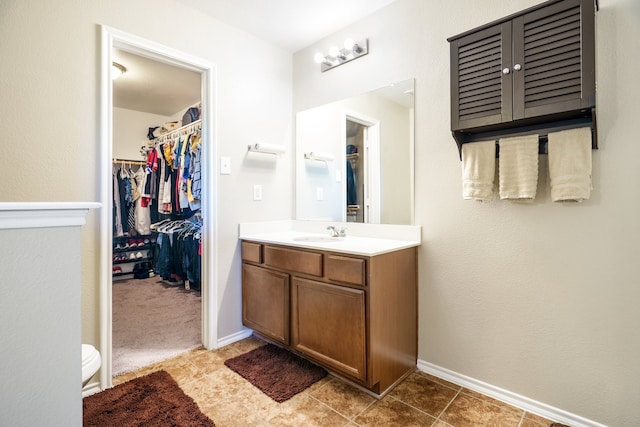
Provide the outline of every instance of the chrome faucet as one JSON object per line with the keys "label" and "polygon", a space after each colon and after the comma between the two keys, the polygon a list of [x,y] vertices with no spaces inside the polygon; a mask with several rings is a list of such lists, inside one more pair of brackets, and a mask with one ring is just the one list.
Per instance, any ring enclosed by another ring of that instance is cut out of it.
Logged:
{"label": "chrome faucet", "polygon": [[330,236],[333,237],[346,237],[346,227],[335,228],[337,227],[332,225],[327,227],[327,230],[331,231],[330,232]]}

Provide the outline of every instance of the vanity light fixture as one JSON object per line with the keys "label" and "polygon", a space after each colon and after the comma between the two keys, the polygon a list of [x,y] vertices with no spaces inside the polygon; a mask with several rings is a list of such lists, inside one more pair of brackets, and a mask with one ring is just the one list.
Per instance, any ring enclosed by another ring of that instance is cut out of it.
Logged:
{"label": "vanity light fixture", "polygon": [[115,80],[121,76],[127,71],[126,67],[116,62],[112,62],[112,80]]}
{"label": "vanity light fixture", "polygon": [[273,144],[267,144],[259,142],[248,146],[248,152],[255,152],[271,154],[285,154],[286,150],[285,146],[281,145]]}
{"label": "vanity light fixture", "polygon": [[305,159],[321,161],[332,161],[336,158],[335,157],[334,155],[330,153],[314,152],[308,152],[303,154]]}
{"label": "vanity light fixture", "polygon": [[327,55],[317,52],[314,57],[315,62],[321,65],[321,71],[324,72],[350,61],[365,55],[368,54],[369,48],[368,39],[363,39],[357,42],[349,38],[344,41],[344,47],[341,49],[335,46],[330,47]]}

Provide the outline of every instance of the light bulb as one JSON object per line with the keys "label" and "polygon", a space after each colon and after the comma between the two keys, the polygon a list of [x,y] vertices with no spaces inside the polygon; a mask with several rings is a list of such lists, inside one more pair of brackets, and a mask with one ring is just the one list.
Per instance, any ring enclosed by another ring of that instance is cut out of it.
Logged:
{"label": "light bulb", "polygon": [[128,70],[122,65],[118,63],[114,62],[112,64],[112,80],[114,80],[118,78]]}
{"label": "light bulb", "polygon": [[331,46],[328,51],[329,56],[335,58],[339,55],[339,49],[335,46]]}
{"label": "light bulb", "polygon": [[355,42],[353,39],[349,38],[346,38],[344,42],[344,48],[349,51],[352,50],[355,44]]}
{"label": "light bulb", "polygon": [[322,53],[318,52],[314,55],[314,61],[319,64],[323,63],[325,61],[325,57]]}

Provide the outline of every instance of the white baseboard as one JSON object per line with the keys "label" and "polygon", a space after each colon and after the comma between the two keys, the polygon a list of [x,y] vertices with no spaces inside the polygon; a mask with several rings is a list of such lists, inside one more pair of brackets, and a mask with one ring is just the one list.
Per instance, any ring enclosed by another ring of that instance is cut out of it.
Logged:
{"label": "white baseboard", "polygon": [[217,348],[223,347],[225,346],[241,340],[247,338],[253,334],[253,331],[250,329],[242,327],[244,328],[240,331],[235,333],[219,339],[217,342]]}
{"label": "white baseboard", "polygon": [[418,360],[417,366],[419,370],[464,387],[483,394],[511,405],[540,416],[575,427],[607,427],[599,423],[551,406],[512,392],[439,366],[422,360]]}

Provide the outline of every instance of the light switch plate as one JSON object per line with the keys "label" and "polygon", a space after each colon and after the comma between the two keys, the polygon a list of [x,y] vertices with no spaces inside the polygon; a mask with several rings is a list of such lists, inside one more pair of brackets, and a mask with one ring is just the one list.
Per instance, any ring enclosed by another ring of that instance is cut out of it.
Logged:
{"label": "light switch plate", "polygon": [[229,157],[221,157],[220,160],[220,174],[223,175],[230,175],[231,173],[231,162]]}
{"label": "light switch plate", "polygon": [[323,199],[323,188],[321,187],[317,187],[317,192],[316,197],[318,201],[322,201]]}
{"label": "light switch plate", "polygon": [[253,189],[253,199],[254,201],[258,201],[262,200],[262,186],[259,184],[254,184]]}

